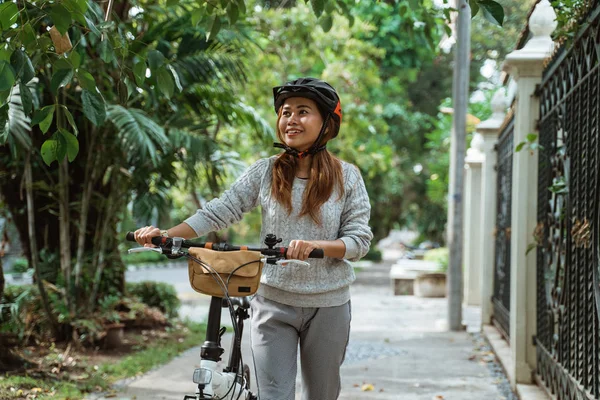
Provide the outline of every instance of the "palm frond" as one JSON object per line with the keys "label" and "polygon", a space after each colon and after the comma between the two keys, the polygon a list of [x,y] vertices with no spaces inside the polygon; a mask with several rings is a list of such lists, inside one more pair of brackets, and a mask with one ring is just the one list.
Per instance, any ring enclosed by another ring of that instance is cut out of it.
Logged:
{"label": "palm frond", "polygon": [[164,129],[158,124],[147,114],[141,110],[133,108],[128,109],[118,105],[110,105],[107,109],[107,118],[117,127],[119,137],[123,145],[127,147],[127,152],[131,163],[136,159],[149,157],[155,167],[158,163],[158,151],[162,152],[168,143],[168,139],[164,132]]}
{"label": "palm frond", "polygon": [[7,116],[4,127],[2,127],[5,136],[3,141],[8,142],[12,155],[16,156],[17,149],[20,148],[26,151],[31,151],[32,143],[30,135],[31,128],[30,124],[31,120],[24,112],[19,86],[14,86],[10,94],[8,101],[8,105]]}

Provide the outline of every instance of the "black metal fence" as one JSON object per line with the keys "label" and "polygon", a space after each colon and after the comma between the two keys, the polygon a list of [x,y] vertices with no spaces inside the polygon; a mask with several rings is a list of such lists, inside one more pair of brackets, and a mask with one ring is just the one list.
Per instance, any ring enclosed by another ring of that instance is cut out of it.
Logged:
{"label": "black metal fence", "polygon": [[497,156],[497,209],[495,233],[494,289],[492,298],[493,310],[493,322],[505,337],[509,339],[510,305],[510,256],[511,246],[510,242],[512,194],[512,173],[514,140],[514,117],[505,126],[501,132],[496,146]]}
{"label": "black metal fence", "polygon": [[600,33],[598,11],[592,16],[590,25],[571,47],[562,52],[545,72],[543,82],[538,91],[540,102],[539,142],[540,146],[538,200],[538,224],[535,235],[537,243],[537,328],[536,343],[538,368],[537,373],[541,381],[558,400],[600,399],[600,300],[599,201],[600,190],[599,157],[600,94],[599,43]]}

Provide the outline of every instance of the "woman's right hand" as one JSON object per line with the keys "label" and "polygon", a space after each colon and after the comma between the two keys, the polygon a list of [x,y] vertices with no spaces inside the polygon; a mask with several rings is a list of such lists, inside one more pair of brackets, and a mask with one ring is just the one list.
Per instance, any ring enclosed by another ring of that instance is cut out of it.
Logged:
{"label": "woman's right hand", "polygon": [[134,231],[134,237],[137,243],[146,247],[157,247],[151,243],[151,239],[157,236],[161,236],[160,229],[152,226],[147,226]]}

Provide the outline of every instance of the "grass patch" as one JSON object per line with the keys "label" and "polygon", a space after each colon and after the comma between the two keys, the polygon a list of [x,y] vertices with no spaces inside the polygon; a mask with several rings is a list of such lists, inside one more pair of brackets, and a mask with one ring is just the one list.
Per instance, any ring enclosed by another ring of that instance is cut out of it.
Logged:
{"label": "grass patch", "polygon": [[171,328],[142,331],[137,333],[126,332],[124,344],[121,348],[106,351],[85,349],[76,351],[52,345],[27,348],[19,350],[20,355],[31,360],[37,367],[22,373],[8,373],[0,376],[0,399],[83,399],[86,393],[109,390],[111,384],[119,380],[144,374],[150,370],[168,362],[185,350],[202,343],[205,332],[205,325],[191,322],[177,323]]}

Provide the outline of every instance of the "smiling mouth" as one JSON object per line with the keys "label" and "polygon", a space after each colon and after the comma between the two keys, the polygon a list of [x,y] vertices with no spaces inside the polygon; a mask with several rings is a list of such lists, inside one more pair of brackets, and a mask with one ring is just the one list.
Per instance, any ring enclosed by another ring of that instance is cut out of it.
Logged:
{"label": "smiling mouth", "polygon": [[293,136],[297,135],[302,133],[302,131],[298,130],[288,130],[287,132],[286,130],[286,135]]}

